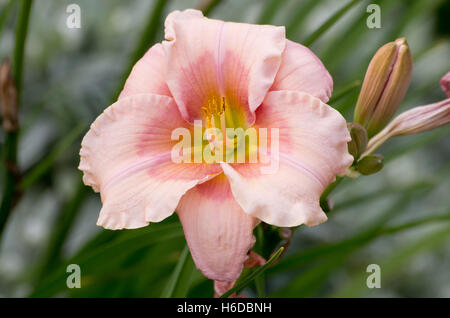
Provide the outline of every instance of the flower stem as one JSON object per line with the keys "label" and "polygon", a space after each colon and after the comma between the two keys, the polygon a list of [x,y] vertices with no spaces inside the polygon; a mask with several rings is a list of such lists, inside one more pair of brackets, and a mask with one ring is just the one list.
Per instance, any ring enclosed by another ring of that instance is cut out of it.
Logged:
{"label": "flower stem", "polygon": [[325,211],[326,212],[330,210],[330,208],[328,205],[328,197],[331,193],[343,179],[343,177],[337,176],[335,182],[332,183],[328,185],[329,186],[325,189],[320,198],[320,205]]}
{"label": "flower stem", "polygon": [[[5,131],[4,162],[6,168],[3,186],[3,195],[0,207],[0,238],[13,208],[21,196],[21,192],[18,188],[20,173],[17,164],[17,152],[18,148],[19,130],[13,131]],[[24,52],[28,26],[32,3],[32,0],[22,0],[19,15],[17,27],[14,53],[13,70],[13,74],[15,81],[15,88],[17,92],[17,101],[16,105],[20,105],[20,97],[24,56]]]}

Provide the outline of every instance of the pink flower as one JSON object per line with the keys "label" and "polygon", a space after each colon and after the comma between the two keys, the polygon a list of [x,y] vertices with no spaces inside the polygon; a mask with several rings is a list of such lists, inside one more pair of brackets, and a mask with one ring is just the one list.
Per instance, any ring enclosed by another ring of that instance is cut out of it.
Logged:
{"label": "pink flower", "polygon": [[442,89],[447,96],[448,97],[450,97],[450,72],[449,70],[441,79],[440,84]]}
{"label": "pink flower", "polygon": [[[350,139],[344,118],[334,109],[326,105],[332,90],[332,79],[318,58],[307,48],[285,39],[285,31],[283,27],[225,22],[206,18],[196,9],[170,13],[165,22],[165,41],[154,45],[135,65],[117,102],[110,106],[95,121],[82,141],[80,169],[84,172],[83,181],[100,193],[103,204],[97,224],[109,229],[137,228],[161,221],[176,211],[181,221],[190,250],[197,267],[209,278],[223,282],[232,282],[239,276],[255,240],[252,234],[253,228],[261,221],[278,226],[318,225],[327,219],[319,204],[320,195],[337,174],[344,174],[354,159],[347,152],[347,143]],[[195,120],[201,120],[208,127],[279,128],[279,148],[278,169],[271,174],[263,174],[260,169],[265,163],[230,163],[225,160],[219,163],[176,163],[171,160],[171,152],[177,141],[171,139],[173,130],[181,127],[193,132]]]}
{"label": "pink flower", "polygon": [[439,102],[427,105],[415,107],[402,113],[396,117],[380,132],[371,139],[368,144],[367,149],[363,156],[372,153],[385,142],[389,139],[394,137],[415,134],[431,130],[446,125],[450,123],[450,98],[448,98]]}

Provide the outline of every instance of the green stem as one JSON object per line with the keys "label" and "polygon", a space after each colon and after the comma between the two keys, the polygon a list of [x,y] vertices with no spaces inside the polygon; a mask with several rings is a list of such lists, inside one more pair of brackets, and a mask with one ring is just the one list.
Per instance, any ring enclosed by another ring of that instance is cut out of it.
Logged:
{"label": "green stem", "polygon": [[4,154],[5,172],[3,187],[3,195],[0,207],[0,238],[1,236],[7,221],[12,209],[20,194],[17,191],[16,186],[18,182],[19,178],[19,174],[17,168],[17,156],[18,136],[18,132],[9,132],[5,134]]}
{"label": "green stem", "polygon": [[343,179],[343,177],[337,176],[336,179],[336,181],[332,183],[325,189],[320,198],[320,204],[323,210],[324,208],[325,212],[327,209],[329,212],[330,208],[329,210],[327,199],[328,201],[328,197],[331,193]]}
{"label": "green stem", "polygon": [[20,104],[20,95],[22,82],[22,78],[24,59],[25,44],[28,31],[28,26],[32,3],[32,0],[22,0],[21,8],[19,13],[18,24],[16,34],[15,47],[14,51],[13,72],[14,77],[19,100],[17,104]]}
{"label": "green stem", "polygon": [[[3,189],[3,195],[0,207],[0,239],[11,212],[21,195],[21,194],[17,186],[20,175],[17,164],[17,156],[19,133],[18,131],[12,131],[10,132],[5,132],[4,161],[6,169],[4,178]],[[20,98],[25,45],[32,2],[31,0],[23,0],[21,4],[16,34],[15,48],[14,50],[13,73],[17,94],[17,101],[16,105],[20,105]]]}

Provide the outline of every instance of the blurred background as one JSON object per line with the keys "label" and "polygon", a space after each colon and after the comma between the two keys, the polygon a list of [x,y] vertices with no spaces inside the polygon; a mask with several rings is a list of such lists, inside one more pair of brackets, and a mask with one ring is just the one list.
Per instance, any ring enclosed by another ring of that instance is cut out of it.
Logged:
{"label": "blurred background", "polygon": [[[9,57],[14,69],[22,72],[20,95],[20,129],[18,135],[17,163],[22,176],[15,186],[22,195],[7,219],[0,240],[0,297],[158,297],[163,296],[212,297],[213,285],[195,269],[189,255],[184,260],[181,272],[174,271],[186,242],[176,215],[161,223],[137,230],[109,231],[95,226],[101,205],[100,196],[81,184],[81,173],[78,169],[80,142],[90,123],[108,106],[114,102],[133,64],[154,43],[163,40],[163,22],[169,11],[200,7],[208,17],[247,23],[285,25],[289,39],[309,46],[322,61],[333,77],[335,86],[330,105],[337,109],[350,121],[363,77],[371,57],[380,46],[399,37],[406,36],[414,58],[413,80],[399,111],[445,99],[438,80],[450,69],[450,2],[443,0],[348,1],[340,0],[225,0],[219,1],[175,0],[76,0],[66,1],[34,0],[27,18],[27,1],[0,0],[0,58]],[[331,196],[334,206],[327,223],[312,228],[301,227],[295,230],[288,249],[279,262],[243,290],[247,296],[292,297],[450,297],[450,130],[448,125],[430,132],[391,140],[378,151],[385,156],[385,167],[377,174],[343,181]],[[271,227],[258,228],[258,246],[266,258],[276,247],[278,230]],[[81,268],[81,289],[70,289],[66,287],[67,264],[79,264]],[[366,25],[368,3],[377,3],[381,9],[381,28],[369,29]],[[366,285],[368,264],[378,264],[381,268],[381,289],[369,289]],[[81,9],[81,28],[68,28],[66,7],[75,2]],[[20,53],[25,21],[29,21],[22,67]],[[6,151],[5,133],[0,131],[3,158]],[[175,287],[167,294],[167,287],[175,279]],[[2,160],[0,173],[7,174]],[[0,186],[3,193],[7,192],[4,181]]]}

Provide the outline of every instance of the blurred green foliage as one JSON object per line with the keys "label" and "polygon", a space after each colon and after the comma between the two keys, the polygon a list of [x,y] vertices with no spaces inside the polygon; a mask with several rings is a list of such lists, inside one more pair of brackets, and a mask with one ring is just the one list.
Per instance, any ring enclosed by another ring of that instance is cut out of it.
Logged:
{"label": "blurred green foliage", "polygon": [[[181,227],[176,215],[160,223],[136,230],[108,231],[95,226],[101,202],[99,196],[81,183],[81,174],[77,169],[81,137],[91,122],[116,98],[134,62],[155,42],[162,40],[164,18],[172,10],[199,7],[210,17],[241,22],[285,25],[290,40],[308,44],[323,62],[333,77],[335,88],[330,104],[337,109],[350,121],[365,70],[372,55],[382,44],[403,36],[407,38],[414,57],[413,80],[400,110],[444,99],[438,80],[450,69],[449,2],[442,0],[389,0],[370,1],[381,6],[382,29],[369,29],[366,25],[368,1],[302,0],[224,0],[220,1],[162,0],[145,1],[87,0],[67,1],[35,0],[32,5],[23,62],[18,65],[22,75],[20,130],[17,159],[23,177],[19,187],[24,194],[8,221],[0,246],[0,296],[67,297],[208,297],[213,296],[213,284],[197,271],[187,250]],[[261,275],[255,270],[245,270],[241,280],[246,287],[243,293],[249,296],[304,297],[354,296],[361,297],[450,297],[450,164],[450,130],[448,126],[424,134],[394,139],[380,149],[385,158],[385,167],[378,174],[353,180],[344,179],[331,196],[335,204],[327,222],[318,227],[296,229],[285,254]],[[14,58],[18,51],[16,36],[24,22],[19,17],[21,1],[3,0],[0,4],[0,57]],[[282,244],[277,228],[257,227],[257,250],[267,258]],[[380,264],[382,272],[382,289],[368,289],[365,285],[367,264]],[[73,263],[79,264],[82,272],[82,289],[66,288],[66,266]],[[74,2],[81,6],[81,29],[66,28],[66,7]],[[2,156],[5,156],[5,135],[2,131]],[[0,173],[7,173],[3,164]]]}

